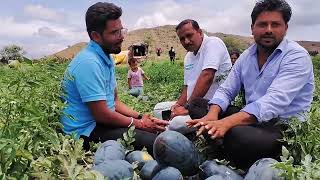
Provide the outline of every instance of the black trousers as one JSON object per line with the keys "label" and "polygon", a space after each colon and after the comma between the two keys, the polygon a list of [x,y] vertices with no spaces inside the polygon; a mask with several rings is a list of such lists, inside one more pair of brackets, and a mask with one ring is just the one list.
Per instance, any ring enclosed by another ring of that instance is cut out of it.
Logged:
{"label": "black trousers", "polygon": [[175,58],[176,57],[170,57],[170,62],[174,64]]}
{"label": "black trousers", "polygon": [[[102,143],[108,140],[116,140],[119,138],[123,138],[123,133],[128,131],[128,128],[114,128],[108,127],[102,124],[97,124],[95,128],[91,133],[89,137],[83,136],[79,137],[84,139],[84,149],[88,150],[89,148],[89,142],[96,142],[94,143],[102,142]],[[135,141],[133,144],[136,150],[140,150],[144,147],[146,147],[148,151],[149,154],[153,155],[153,144],[157,135],[156,134],[141,130],[137,129],[135,129],[135,133],[136,133],[135,137]]]}
{"label": "black trousers", "polygon": [[[250,125],[246,125],[236,126],[230,129],[224,136],[222,146],[221,145],[222,150],[218,151],[222,154],[219,156],[228,160],[235,166],[242,169],[246,170],[257,160],[263,158],[271,158],[278,159],[281,153],[281,149],[283,144],[278,140],[283,138],[281,131],[287,128],[283,125],[278,125],[276,118],[264,123],[258,123]],[[209,108],[208,104],[208,100],[202,98],[198,98],[193,100],[190,104],[188,108],[190,117],[193,119],[197,119],[202,117],[207,114]],[[226,112],[219,115],[219,119],[229,116],[235,113],[240,111],[240,108],[233,106],[229,106]],[[213,143],[216,141],[211,141],[208,137],[207,139]]]}

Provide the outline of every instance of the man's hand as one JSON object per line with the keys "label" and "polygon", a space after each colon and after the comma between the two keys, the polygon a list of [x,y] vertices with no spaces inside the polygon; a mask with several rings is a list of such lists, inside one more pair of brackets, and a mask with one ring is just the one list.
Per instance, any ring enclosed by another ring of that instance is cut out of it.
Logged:
{"label": "man's hand", "polygon": [[231,128],[233,127],[230,122],[229,122],[226,120],[219,120],[217,121],[212,121],[200,122],[202,128],[203,126],[208,133],[208,134],[211,138],[212,139],[220,138],[224,137],[225,133]]}
{"label": "man's hand", "polygon": [[142,124],[143,124],[142,129],[146,130],[146,131],[155,133],[159,131],[161,131],[161,132],[165,130],[165,128],[169,123],[170,122],[166,121],[155,118],[148,114],[144,114],[141,120]]}
{"label": "man's hand", "polygon": [[188,115],[188,113],[189,113],[187,109],[186,110],[183,106],[176,104],[171,107],[171,112],[170,119],[174,118],[175,116]]}
{"label": "man's hand", "polygon": [[204,116],[203,118],[199,119],[189,120],[186,122],[188,127],[190,128],[194,127],[198,128],[197,134],[196,135],[198,136],[205,132],[206,130],[204,124],[208,122],[215,121],[219,120],[217,119],[219,118],[215,118],[211,116]]}

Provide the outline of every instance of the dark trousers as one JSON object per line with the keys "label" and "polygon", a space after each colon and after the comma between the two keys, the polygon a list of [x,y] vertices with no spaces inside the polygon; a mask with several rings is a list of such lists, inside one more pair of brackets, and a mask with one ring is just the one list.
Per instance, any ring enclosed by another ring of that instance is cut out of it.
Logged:
{"label": "dark trousers", "polygon": [[[256,160],[263,158],[271,158],[278,159],[280,155],[281,151],[282,143],[278,140],[283,138],[281,131],[285,129],[285,125],[278,125],[276,119],[274,119],[264,123],[258,123],[250,125],[246,125],[236,126],[230,129],[224,136],[221,148],[223,149],[217,152],[222,152],[221,157],[226,159],[230,161],[233,165],[237,167],[245,170],[249,168]],[[208,100],[202,98],[198,98],[193,100],[190,104],[188,108],[190,117],[193,119],[197,119],[202,117],[206,115],[209,109]],[[219,119],[229,116],[235,113],[240,111],[240,108],[233,106],[229,106],[226,112],[219,115]],[[215,143],[215,140],[210,142]]]}
{"label": "dark trousers", "polygon": [[[89,148],[89,142],[96,142],[94,143],[102,142],[102,143],[108,140],[116,140],[119,138],[123,138],[123,133],[127,132],[129,128],[111,128],[101,124],[97,124],[95,128],[91,133],[89,137],[83,136],[79,136],[84,139],[84,149],[88,150]],[[133,144],[136,150],[140,150],[144,147],[146,147],[148,151],[148,153],[152,155],[153,153],[153,144],[155,140],[156,136],[156,134],[141,130],[137,129],[135,129],[135,133],[136,133],[135,137],[135,141]]]}
{"label": "dark trousers", "polygon": [[170,57],[170,62],[174,64],[175,58],[176,57]]}

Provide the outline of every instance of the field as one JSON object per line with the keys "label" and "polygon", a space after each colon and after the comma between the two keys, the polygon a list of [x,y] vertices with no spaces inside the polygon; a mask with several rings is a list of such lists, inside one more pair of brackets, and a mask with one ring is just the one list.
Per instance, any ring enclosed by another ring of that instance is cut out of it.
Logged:
{"label": "field", "polygon": [[[93,171],[89,171],[92,165],[92,151],[85,152],[82,148],[82,140],[75,140],[71,137],[60,134],[61,127],[59,120],[60,112],[64,105],[60,100],[60,84],[67,62],[61,62],[53,60],[49,60],[36,63],[22,63],[20,67],[12,68],[5,66],[0,66],[0,160],[0,179],[27,179],[31,178],[42,179],[97,179],[102,176]],[[285,139],[287,146],[283,150],[282,162],[275,165],[284,171],[284,176],[288,179],[320,179],[320,120],[319,109],[320,95],[319,84],[320,56],[313,58],[316,81],[316,89],[314,95],[314,100],[308,123],[293,123],[286,134]],[[144,62],[141,66],[149,77],[150,81],[145,81],[145,94],[150,98],[146,101],[134,98],[126,93],[127,87],[127,66],[123,65],[117,68],[117,80],[120,99],[138,111],[151,113],[155,104],[159,102],[177,99],[183,82],[183,63],[179,61],[173,66],[167,61],[157,62]]]}

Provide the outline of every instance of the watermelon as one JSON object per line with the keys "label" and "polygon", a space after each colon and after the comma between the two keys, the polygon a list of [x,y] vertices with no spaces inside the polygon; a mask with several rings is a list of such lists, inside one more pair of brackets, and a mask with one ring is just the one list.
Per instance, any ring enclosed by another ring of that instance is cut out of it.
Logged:
{"label": "watermelon", "polygon": [[125,160],[132,164],[134,162],[138,162],[138,169],[140,170],[147,161],[153,160],[152,156],[147,152],[141,151],[134,151],[130,153],[126,156]]}
{"label": "watermelon", "polygon": [[94,157],[94,164],[97,165],[105,161],[110,160],[124,160],[125,158],[125,152],[124,147],[118,142],[113,140],[109,140],[101,144],[101,145],[97,150]]}
{"label": "watermelon", "polygon": [[110,180],[128,179],[132,179],[133,177],[133,169],[132,165],[128,162],[124,160],[108,160],[96,165],[94,165],[92,169],[93,170],[95,170],[99,172],[106,178]]}
{"label": "watermelon", "polygon": [[196,128],[188,128],[186,122],[186,121],[191,120],[191,117],[188,115],[184,116],[177,116],[172,119],[169,123],[168,130],[176,131],[182,133],[180,134],[184,134],[184,135],[189,133],[197,131],[196,130]]}
{"label": "watermelon", "polygon": [[200,164],[201,159],[199,154],[197,150],[191,141],[185,137],[185,136],[178,132],[167,130],[158,135],[154,143],[153,148],[153,153],[154,157],[159,164],[165,166],[169,166],[177,168],[183,175],[187,176],[191,176],[197,173]]}
{"label": "watermelon", "polygon": [[148,180],[153,178],[156,173],[160,170],[161,170],[161,166],[158,164],[156,160],[149,160],[151,161],[147,161],[142,168],[140,172],[140,177],[143,179]]}
{"label": "watermelon", "polygon": [[200,177],[204,179],[210,177],[214,175],[216,176],[220,176],[225,180],[241,180],[243,179],[241,176],[231,169],[224,165],[219,165],[214,161],[206,161],[199,166],[200,170]]}
{"label": "watermelon", "polygon": [[281,170],[277,169],[274,167],[271,166],[279,161],[276,160],[271,158],[264,158],[259,160],[258,160],[250,167],[248,172],[245,177],[244,180],[257,180],[261,179],[266,180],[281,180],[285,178],[281,177],[280,178]]}
{"label": "watermelon", "polygon": [[165,167],[165,168],[159,171],[152,179],[153,180],[183,180],[183,177],[180,171],[177,169],[173,167]]}
{"label": "watermelon", "polygon": [[226,180],[223,176],[219,175],[214,175],[212,176],[211,176],[205,179],[206,180]]}

